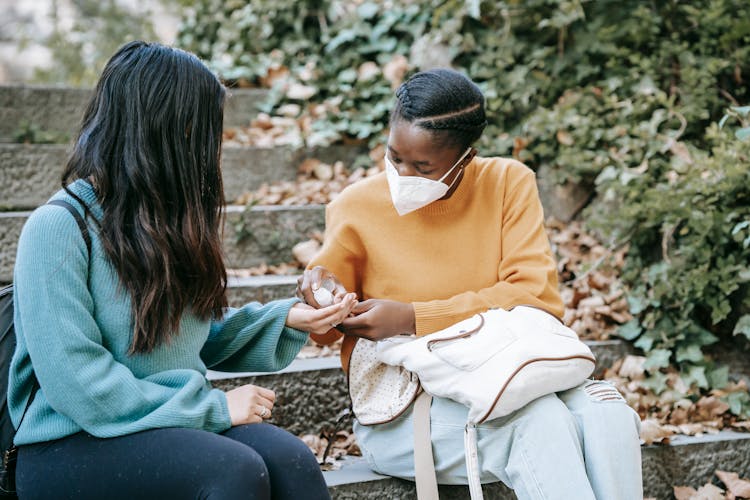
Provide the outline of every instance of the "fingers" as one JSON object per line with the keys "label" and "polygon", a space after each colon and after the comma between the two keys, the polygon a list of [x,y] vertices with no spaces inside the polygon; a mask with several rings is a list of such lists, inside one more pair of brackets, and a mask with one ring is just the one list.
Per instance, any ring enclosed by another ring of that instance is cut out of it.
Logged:
{"label": "fingers", "polygon": [[318,308],[319,306],[315,300],[312,287],[312,271],[306,269],[298,280],[298,283],[296,295],[306,303],[314,307]]}
{"label": "fingers", "polygon": [[313,311],[309,311],[308,324],[308,331],[317,334],[323,334],[329,331],[333,327],[341,323],[348,317],[351,310],[357,303],[355,294],[351,293],[346,295],[341,302]]}
{"label": "fingers", "polygon": [[316,266],[311,269],[305,270],[301,276],[297,279],[297,288],[295,295],[306,303],[316,308],[322,308],[345,300],[347,292],[342,283],[337,279],[335,275],[325,268],[321,266]]}
{"label": "fingers", "polygon": [[262,422],[263,420],[271,418],[275,400],[275,394],[272,390],[248,384],[226,392],[227,402],[231,420],[233,426],[237,425]]}
{"label": "fingers", "polygon": [[351,312],[356,315],[361,314],[368,311],[377,305],[378,301],[375,299],[369,299],[357,303],[352,309]]}
{"label": "fingers", "polygon": [[269,402],[272,406],[274,403],[276,398],[273,390],[257,386],[250,386],[257,389],[258,396],[264,400]]}

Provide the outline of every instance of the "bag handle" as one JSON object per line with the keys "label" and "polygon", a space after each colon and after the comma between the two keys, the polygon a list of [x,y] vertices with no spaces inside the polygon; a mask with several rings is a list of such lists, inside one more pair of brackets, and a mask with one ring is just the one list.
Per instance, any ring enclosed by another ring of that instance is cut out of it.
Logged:
{"label": "bag handle", "polygon": [[91,255],[92,247],[92,243],[87,224],[76,208],[68,202],[59,199],[55,199],[48,202],[47,204],[63,207],[69,211],[75,220],[78,226],[86,245],[89,255]]}

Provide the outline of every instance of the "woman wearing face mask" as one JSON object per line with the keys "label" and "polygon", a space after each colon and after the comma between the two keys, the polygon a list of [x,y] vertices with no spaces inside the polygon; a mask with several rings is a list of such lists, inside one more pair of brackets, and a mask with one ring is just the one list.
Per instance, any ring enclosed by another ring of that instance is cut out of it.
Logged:
{"label": "woman wearing face mask", "polygon": [[[343,297],[346,290],[355,292],[362,300],[338,327],[313,339],[325,344],[344,335],[341,366],[348,370],[350,355],[359,337],[375,341],[403,333],[430,334],[490,308],[508,308],[529,304],[561,318],[563,307],[558,291],[556,267],[543,224],[543,213],[533,172],[518,161],[504,158],[481,158],[472,146],[486,126],[483,94],[473,82],[453,70],[434,70],[416,74],[398,89],[390,123],[385,172],[350,186],[328,206],[324,247],[300,280],[298,294],[317,307],[314,293],[326,279],[335,284],[334,297]],[[548,395],[505,417],[487,422],[478,428],[482,482],[502,481],[514,490],[518,498],[642,499],[642,488],[638,418],[615,389],[603,382],[589,383],[562,393]],[[358,442],[371,467],[378,472],[413,480],[412,408],[387,423],[367,426],[354,422]],[[464,460],[463,431],[468,408],[448,399],[434,398],[431,409],[432,445],[438,481],[443,484],[467,484]],[[348,373],[351,379],[365,374]]]}

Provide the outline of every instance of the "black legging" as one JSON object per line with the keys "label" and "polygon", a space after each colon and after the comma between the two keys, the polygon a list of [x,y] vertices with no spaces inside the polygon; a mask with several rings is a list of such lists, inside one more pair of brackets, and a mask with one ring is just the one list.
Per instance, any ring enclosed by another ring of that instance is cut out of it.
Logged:
{"label": "black legging", "polygon": [[20,447],[17,465],[17,488],[20,499],[212,499],[216,500],[251,499],[329,499],[328,490],[315,458],[304,443],[293,435],[270,424],[251,424],[234,427],[221,434],[198,430],[178,428],[157,429],[114,438],[103,439],[80,433],[62,439]]}

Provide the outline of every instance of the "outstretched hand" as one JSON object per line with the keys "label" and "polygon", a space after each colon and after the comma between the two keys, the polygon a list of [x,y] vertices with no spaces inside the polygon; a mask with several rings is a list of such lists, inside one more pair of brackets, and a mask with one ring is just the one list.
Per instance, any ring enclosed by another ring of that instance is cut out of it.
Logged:
{"label": "outstretched hand", "polygon": [[379,340],[400,334],[409,333],[415,333],[415,313],[412,304],[390,300],[380,299],[369,299],[358,303],[351,310],[353,316],[345,319],[338,328],[346,334],[371,340]]}
{"label": "outstretched hand", "polygon": [[326,333],[332,328],[338,325],[348,316],[352,309],[357,303],[356,295],[354,293],[345,294],[339,302],[327,307],[317,309],[309,305],[301,303],[295,304],[289,311],[286,321],[287,326],[312,333],[321,335]]}

